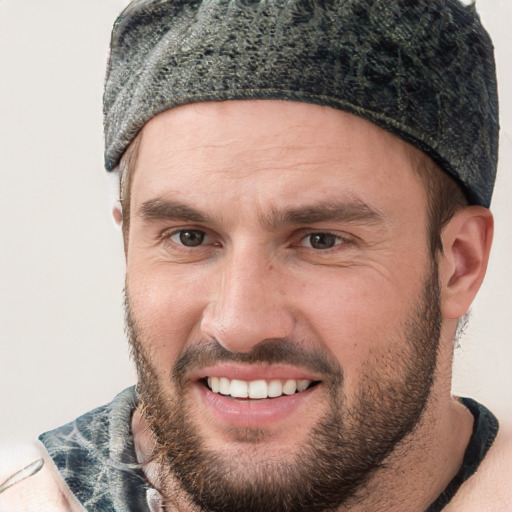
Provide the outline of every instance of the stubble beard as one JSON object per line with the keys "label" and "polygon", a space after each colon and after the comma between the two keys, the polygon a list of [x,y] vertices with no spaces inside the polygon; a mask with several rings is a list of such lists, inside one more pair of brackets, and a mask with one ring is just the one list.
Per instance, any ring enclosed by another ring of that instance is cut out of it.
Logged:
{"label": "stubble beard", "polygon": [[[133,357],[137,368],[140,409],[155,438],[154,459],[159,461],[161,492],[168,504],[184,498],[177,495],[177,489],[183,490],[195,509],[211,512],[328,512],[357,501],[371,478],[382,467],[385,460],[418,425],[427,404],[434,378],[442,323],[437,267],[433,263],[421,295],[403,327],[402,343],[397,343],[394,351],[375,353],[375,357],[365,365],[361,388],[356,399],[349,408],[345,403],[342,370],[336,360],[324,353],[306,352],[291,340],[268,340],[247,354],[228,352],[214,340],[202,340],[179,356],[173,367],[171,382],[162,383],[149,354],[127,297],[126,303],[127,325]],[[329,399],[328,410],[311,431],[307,442],[291,455],[271,455],[265,449],[266,432],[255,429],[237,429],[233,431],[234,439],[240,443],[239,453],[216,451],[207,448],[197,426],[197,419],[191,415],[185,385],[190,368],[219,361],[299,364],[317,371],[321,369]]]}

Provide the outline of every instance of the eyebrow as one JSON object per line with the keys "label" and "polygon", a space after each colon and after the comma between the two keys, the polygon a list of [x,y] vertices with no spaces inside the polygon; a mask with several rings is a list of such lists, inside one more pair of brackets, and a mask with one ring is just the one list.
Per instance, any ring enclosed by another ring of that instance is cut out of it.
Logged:
{"label": "eyebrow", "polygon": [[[347,200],[317,203],[294,208],[280,209],[273,209],[267,214],[261,216],[260,224],[270,230],[275,230],[284,225],[293,225],[299,224],[303,225],[329,221],[362,224],[379,224],[385,222],[381,212],[356,198],[352,198]],[[200,223],[213,223],[213,218],[204,212],[179,201],[160,198],[144,201],[138,213],[144,221],[176,220]]]}
{"label": "eyebrow", "polygon": [[266,215],[263,220],[263,223],[273,230],[277,229],[280,225],[299,224],[313,224],[323,222],[344,222],[358,224],[380,224],[384,222],[384,218],[381,212],[365,203],[361,199],[352,198],[348,200],[322,202],[281,211],[277,210],[272,211],[270,215]]}
{"label": "eyebrow", "polygon": [[183,203],[173,200],[166,200],[159,198],[149,200],[143,203],[139,211],[141,218],[147,221],[170,220],[181,220],[202,223],[208,223],[211,217],[197,209],[191,207]]}

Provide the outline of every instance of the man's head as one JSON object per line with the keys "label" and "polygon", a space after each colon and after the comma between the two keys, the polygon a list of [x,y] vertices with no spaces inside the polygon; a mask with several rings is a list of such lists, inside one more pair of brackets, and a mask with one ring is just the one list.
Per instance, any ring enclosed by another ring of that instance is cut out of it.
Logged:
{"label": "man's head", "polygon": [[[152,430],[164,493],[171,501],[177,485],[207,510],[260,511],[272,500],[276,510],[331,510],[351,500],[365,499],[375,475],[395,471],[433,427],[449,393],[452,340],[457,319],[465,313],[484,276],[492,232],[492,218],[487,208],[494,175],[496,132],[494,103],[473,109],[465,124],[452,112],[461,101],[447,87],[460,82],[431,67],[444,61],[437,45],[460,42],[452,74],[475,68],[473,98],[493,94],[492,64],[484,63],[485,37],[473,13],[452,2],[135,2],[117,22],[106,94],[107,167],[115,167],[131,142],[124,158],[124,222],[127,263],[127,323],[138,372],[142,414]],[[471,65],[469,44],[482,52]],[[226,30],[235,23],[241,33]]]}
{"label": "man's head", "polygon": [[[396,137],[358,117],[326,107],[290,102],[262,101],[188,104],[157,116],[144,128],[132,181],[131,212],[127,256],[127,300],[131,340],[140,379],[139,388],[146,417],[157,437],[164,468],[177,472],[187,491],[212,510],[218,510],[222,501],[229,510],[250,510],[248,502],[256,503],[271,478],[275,485],[272,492],[282,500],[276,510],[298,510],[304,502],[313,511],[314,496],[327,496],[320,483],[336,481],[331,506],[351,497],[405,436],[417,425],[429,399],[439,400],[447,382],[435,379],[435,367],[444,376],[451,348],[447,342],[452,323],[472,295],[468,288],[481,277],[483,247],[464,238],[488,220],[482,207],[458,212],[455,221],[466,227],[444,236],[446,248],[439,276],[428,245],[428,199],[422,181],[413,167],[418,151]],[[208,388],[207,377],[251,382],[265,380],[267,394],[272,381],[306,381],[306,392],[256,402],[222,397],[245,390]],[[329,502],[317,501],[321,511]],[[480,256],[480,264],[468,269]],[[445,291],[443,306],[440,285]]]}

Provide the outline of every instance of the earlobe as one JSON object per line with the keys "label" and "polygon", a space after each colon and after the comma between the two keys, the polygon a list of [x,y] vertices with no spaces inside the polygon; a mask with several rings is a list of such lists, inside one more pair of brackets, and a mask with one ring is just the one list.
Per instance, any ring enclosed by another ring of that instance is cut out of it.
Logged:
{"label": "earlobe", "polygon": [[491,213],[488,209],[478,206],[469,206],[457,212],[444,229],[442,234],[443,248],[439,265],[442,294],[442,311],[445,318],[458,319],[467,312],[482,283],[486,272],[493,235],[493,218]]}

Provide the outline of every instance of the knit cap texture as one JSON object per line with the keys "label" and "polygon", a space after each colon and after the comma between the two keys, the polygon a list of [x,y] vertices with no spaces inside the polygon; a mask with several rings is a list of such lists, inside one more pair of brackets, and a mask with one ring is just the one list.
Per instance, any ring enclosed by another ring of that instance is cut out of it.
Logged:
{"label": "knit cap texture", "polygon": [[104,97],[105,163],[107,171],[116,168],[124,152],[147,121],[166,109],[191,102],[238,99],[277,99],[308,102],[344,110],[365,118],[421,149],[462,185],[471,203],[489,207],[496,174],[498,143],[498,106],[493,45],[474,8],[453,0],[215,0],[189,1],[166,0],[135,0],[123,11],[114,24]]}

